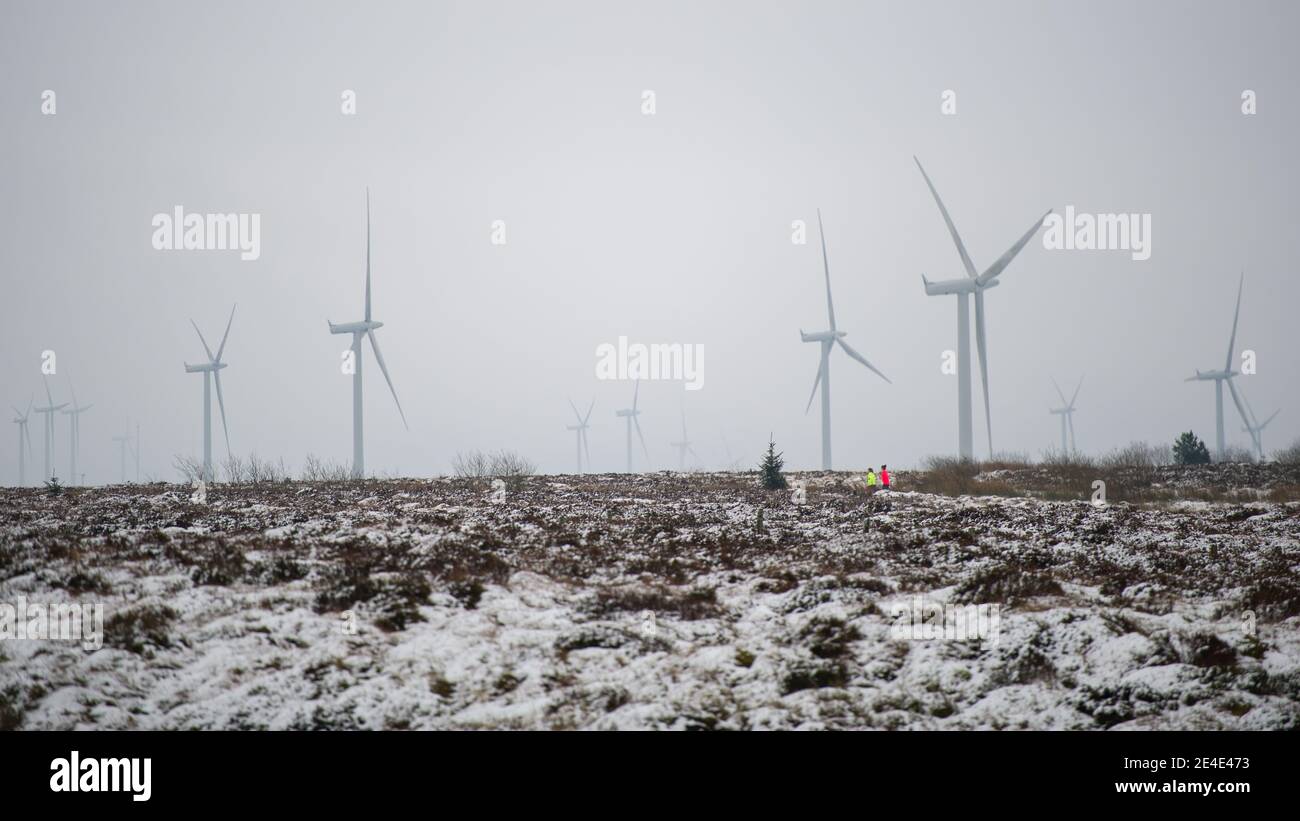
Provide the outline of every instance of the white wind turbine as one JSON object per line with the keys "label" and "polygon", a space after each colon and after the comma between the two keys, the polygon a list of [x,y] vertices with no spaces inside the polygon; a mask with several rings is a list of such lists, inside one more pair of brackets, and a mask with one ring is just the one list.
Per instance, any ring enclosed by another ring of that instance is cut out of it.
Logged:
{"label": "white wind turbine", "polygon": [[585,449],[588,469],[590,466],[590,454],[587,436],[587,431],[589,427],[589,419],[595,403],[593,399],[585,416],[581,415],[570,399],[570,404],[578,424],[565,426],[568,430],[575,431],[576,442],[577,474],[583,474],[583,454]]}
{"label": "white wind turbine", "polygon": [[[19,411],[16,406],[14,407],[15,415],[13,422],[18,425],[18,455],[19,487],[25,486],[26,456],[32,455],[32,448],[29,427],[29,419],[34,403],[34,396],[29,402],[26,412]],[[26,451],[24,451],[24,441],[26,445]]]}
{"label": "white wind turbine", "polygon": [[1242,431],[1250,433],[1259,461],[1263,462],[1266,458],[1262,444],[1262,432],[1280,412],[1279,408],[1262,423],[1259,423],[1248,400],[1243,391],[1241,397],[1247,408],[1251,421],[1246,423]]}
{"label": "white wind turbine", "polygon": [[[1073,423],[1074,404],[1083,380],[1082,376],[1071,399],[1067,401],[1058,384],[1053,380],[1053,384],[1061,400],[1062,407],[1055,409],[1049,409],[1050,414],[1061,416],[1061,454],[1071,453],[1076,450]],[[1069,434],[1069,446],[1067,451],[1067,425]]]}
{"label": "white wind turbine", "polygon": [[47,406],[38,406],[34,409],[44,416],[44,468],[43,481],[53,477],[53,470],[52,465],[54,438],[53,419],[55,413],[67,407],[67,403],[54,405],[48,385],[48,381],[46,378],[44,385],[47,396]]}
{"label": "white wind turbine", "polygon": [[682,414],[682,436],[680,441],[670,443],[672,447],[676,448],[679,452],[679,472],[685,472],[686,468],[686,456],[688,452],[699,462],[699,456],[693,449],[692,444],[689,440],[687,435],[685,415],[683,409]]}
{"label": "white wind turbine", "polygon": [[631,408],[616,410],[616,417],[626,418],[626,469],[627,473],[632,473],[632,431],[634,425],[641,444],[648,465],[649,459],[648,453],[637,417],[642,413],[637,408],[639,392],[639,378],[634,389],[634,400]]}
{"label": "white wind turbine", "polygon": [[126,473],[126,450],[131,441],[131,437],[128,431],[128,433],[112,437],[113,441],[119,444],[120,458],[120,480],[123,485],[127,482]]}
{"label": "white wind turbine", "polygon": [[203,479],[209,483],[215,481],[212,465],[211,442],[211,383],[215,381],[228,455],[230,457],[230,449],[227,424],[220,378],[220,371],[228,366],[221,360],[234,316],[235,306],[232,306],[232,311],[224,334],[215,357],[195,322],[190,320],[203,345],[209,361],[200,365],[184,364],[186,373],[204,373],[203,425],[204,449]]}
{"label": "white wind turbine", "polygon": [[859,353],[844,341],[847,332],[838,330],[832,302],[826,246],[820,211],[818,208],[818,219],[823,257],[827,304],[830,329],[822,332],[806,333],[800,328],[802,342],[818,342],[821,346],[819,367],[805,412],[809,410],[820,385],[821,394],[822,470],[832,470],[829,357],[833,346],[838,343],[848,355],[891,384],[889,379]]}
{"label": "white wind turbine", "polygon": [[62,411],[64,415],[70,415],[70,462],[69,485],[78,484],[77,463],[80,437],[79,428],[80,414],[90,409],[93,405],[89,404],[82,406],[78,403],[74,389],[69,378],[69,386],[72,397],[72,406]]}
{"label": "white wind turbine", "polygon": [[1239,372],[1232,369],[1235,344],[1235,335],[1237,330],[1242,292],[1244,285],[1244,270],[1239,278],[1239,286],[1233,323],[1224,368],[1216,371],[1204,371],[1196,370],[1194,377],[1188,377],[1185,381],[1214,381],[1216,392],[1216,461],[1223,461],[1225,454],[1225,444],[1223,406],[1223,384],[1227,383],[1231,395],[1243,422],[1248,426],[1252,425],[1252,420],[1245,408],[1232,380]]}
{"label": "white wind turbine", "polygon": [[366,273],[364,321],[337,324],[327,321],[331,334],[352,334],[353,398],[353,455],[352,478],[357,479],[364,478],[362,350],[362,338],[368,338],[377,361],[390,389],[404,425],[409,430],[406,420],[375,335],[374,331],[383,326],[382,322],[372,321],[371,304],[371,268],[370,209],[369,192],[367,188],[366,201]]}
{"label": "white wind turbine", "polygon": [[978,273],[937,191],[918,160],[914,158],[936,202],[950,234],[955,243],[967,277],[935,282],[922,277],[927,295],[956,295],[958,299],[958,379],[959,455],[965,459],[973,459],[973,437],[972,433],[969,298],[974,293],[976,314],[976,339],[980,362],[990,457],[992,457],[991,422],[989,407],[987,356],[984,309],[984,291],[999,284],[998,277],[1037,231],[1051,210],[1046,211],[1023,236],[983,273]]}

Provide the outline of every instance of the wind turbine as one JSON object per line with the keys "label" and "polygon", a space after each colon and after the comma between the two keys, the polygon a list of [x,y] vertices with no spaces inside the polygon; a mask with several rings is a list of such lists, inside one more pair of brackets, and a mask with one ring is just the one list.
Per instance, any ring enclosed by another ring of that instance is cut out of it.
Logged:
{"label": "wind turbine", "polygon": [[[26,455],[31,455],[32,449],[29,427],[29,418],[34,402],[34,396],[29,402],[26,412],[21,412],[14,406],[15,416],[13,422],[19,425],[18,432],[19,440],[18,445],[19,467],[19,487],[25,486]],[[26,454],[23,447],[26,442]]]}
{"label": "wind turbine", "polygon": [[891,384],[886,376],[843,340],[846,332],[838,330],[835,319],[829,277],[829,270],[821,214],[818,208],[818,219],[823,257],[828,312],[829,330],[809,334],[800,329],[802,342],[819,342],[821,347],[819,367],[805,412],[809,410],[820,385],[821,390],[822,470],[832,470],[831,443],[830,388],[829,357],[833,344],[839,344],[848,355]]}
{"label": "wind turbine", "polygon": [[635,425],[637,435],[640,440],[647,463],[650,461],[637,416],[641,413],[637,408],[639,392],[639,378],[634,390],[634,400],[630,409],[621,409],[616,411],[616,416],[627,420],[626,425],[626,444],[627,472],[632,473],[632,430]]}
{"label": "wind turbine", "polygon": [[79,426],[80,414],[91,408],[92,404],[82,406],[78,403],[74,389],[69,378],[69,386],[72,397],[72,407],[61,412],[65,415],[70,415],[70,462],[69,485],[78,484],[76,465],[79,446]]}
{"label": "wind turbine", "polygon": [[[184,364],[186,373],[204,373],[203,419],[204,423],[204,448],[203,479],[208,482],[215,481],[212,465],[211,442],[211,411],[210,404],[211,384],[214,380],[220,409],[229,459],[230,453],[227,424],[220,378],[220,371],[228,366],[221,359],[235,312],[235,306],[232,306],[232,311],[224,334],[215,357],[195,322],[191,321],[203,345],[209,361],[204,364],[196,365]],[[125,482],[125,458],[123,454],[123,479]]]}
{"label": "wind turbine", "polygon": [[[129,432],[121,435],[112,437],[112,441],[119,443],[120,457],[120,480],[123,485],[127,482],[126,475],[126,449],[131,440]],[[209,469],[205,467],[205,470]]]}
{"label": "wind turbine", "polygon": [[931,283],[923,274],[922,278],[927,295],[956,295],[958,299],[958,386],[959,452],[963,459],[973,459],[973,437],[972,433],[969,298],[972,293],[975,298],[976,324],[976,339],[979,355],[990,457],[992,457],[991,424],[989,403],[986,336],[984,309],[984,291],[999,284],[998,277],[1034,235],[1051,210],[1046,211],[1023,236],[983,273],[978,273],[938,193],[918,159],[914,158],[936,202],[958,251],[967,277]]}
{"label": "wind turbine", "polygon": [[680,441],[670,443],[673,447],[678,449],[679,453],[679,472],[685,472],[686,456],[688,452],[699,462],[699,458],[687,436],[685,415],[683,409],[682,414],[682,436]]}
{"label": "wind turbine", "polygon": [[1247,398],[1242,391],[1241,396],[1247,408],[1251,421],[1247,423],[1243,430],[1251,435],[1258,457],[1261,462],[1265,461],[1265,456],[1262,444],[1262,432],[1280,412],[1279,408],[1262,423],[1259,423]]}
{"label": "wind turbine", "polygon": [[[1075,410],[1074,403],[1084,378],[1081,377],[1075,391],[1070,400],[1067,401],[1058,384],[1053,380],[1053,384],[1061,400],[1062,407],[1055,409],[1049,409],[1050,414],[1061,416],[1061,454],[1071,453],[1076,451],[1072,416]],[[1069,432],[1069,448],[1067,451],[1067,424]]]}
{"label": "wind turbine", "polygon": [[1234,403],[1243,421],[1248,426],[1252,424],[1252,420],[1243,406],[1241,398],[1231,380],[1239,373],[1232,368],[1236,334],[1238,323],[1242,292],[1244,285],[1244,270],[1239,278],[1239,286],[1233,323],[1224,369],[1215,371],[1204,371],[1196,370],[1194,377],[1188,377],[1185,381],[1214,381],[1216,393],[1216,461],[1223,461],[1225,454],[1225,445],[1223,407],[1223,386],[1226,381]]}
{"label": "wind turbine", "polygon": [[390,389],[404,425],[409,430],[406,420],[375,335],[374,331],[383,326],[382,322],[372,321],[371,304],[371,267],[370,208],[369,191],[367,187],[366,200],[366,272],[364,320],[358,322],[335,324],[327,320],[331,334],[352,334],[353,396],[353,456],[352,479],[364,478],[363,426],[362,337],[368,337],[376,359]]}
{"label": "wind turbine", "polygon": [[589,420],[594,404],[594,397],[585,416],[581,415],[570,399],[570,404],[578,424],[566,426],[568,430],[575,431],[577,463],[577,474],[583,474],[583,453],[585,448],[588,467],[590,467],[590,455],[586,432],[589,427]]}
{"label": "wind turbine", "polygon": [[38,406],[34,409],[44,416],[44,468],[43,481],[52,478],[52,456],[54,439],[53,418],[55,413],[67,407],[67,403],[54,405],[48,386],[48,381],[46,378],[44,385],[47,396],[47,406]]}

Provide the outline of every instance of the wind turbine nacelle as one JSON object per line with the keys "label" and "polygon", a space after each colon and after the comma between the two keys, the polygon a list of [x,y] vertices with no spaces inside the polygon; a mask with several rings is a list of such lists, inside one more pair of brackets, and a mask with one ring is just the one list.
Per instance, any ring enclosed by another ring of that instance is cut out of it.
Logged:
{"label": "wind turbine nacelle", "polygon": [[383,323],[375,321],[363,321],[347,323],[335,324],[327,320],[331,334],[365,333],[383,327]]}
{"label": "wind turbine nacelle", "polygon": [[632,417],[640,414],[639,410],[634,410],[627,409],[623,410],[616,410],[616,416],[621,418],[628,417]]}
{"label": "wind turbine nacelle", "polygon": [[[970,277],[932,282],[923,276],[922,277],[927,295],[954,295],[974,293],[977,289],[976,280]],[[979,286],[978,289],[985,290],[995,287],[1000,283],[995,277],[983,286]]]}
{"label": "wind turbine nacelle", "polygon": [[214,372],[227,367],[227,364],[222,362],[211,362],[206,364],[192,365],[185,363],[185,371],[189,373]]}
{"label": "wind turbine nacelle", "polygon": [[811,333],[806,333],[800,330],[801,338],[803,342],[827,342],[832,341],[838,336],[845,336],[847,332],[824,331]]}

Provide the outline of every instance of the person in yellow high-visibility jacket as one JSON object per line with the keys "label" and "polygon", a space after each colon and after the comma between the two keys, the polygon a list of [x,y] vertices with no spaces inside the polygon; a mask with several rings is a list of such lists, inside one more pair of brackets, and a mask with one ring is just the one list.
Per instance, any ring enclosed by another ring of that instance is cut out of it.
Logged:
{"label": "person in yellow high-visibility jacket", "polygon": [[866,476],[867,493],[872,494],[876,492],[878,488],[877,485],[877,477],[874,471],[869,467]]}

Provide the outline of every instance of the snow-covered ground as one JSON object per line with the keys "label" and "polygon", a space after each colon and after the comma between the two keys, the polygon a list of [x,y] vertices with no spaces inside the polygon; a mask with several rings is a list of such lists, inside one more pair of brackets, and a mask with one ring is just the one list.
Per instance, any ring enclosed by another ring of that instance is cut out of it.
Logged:
{"label": "snow-covered ground", "polygon": [[[494,503],[490,487],[465,480],[211,487],[205,504],[192,503],[186,487],[155,485],[66,491],[0,490],[0,606],[18,601],[103,603],[106,627],[103,647],[88,651],[77,641],[0,640],[0,728],[804,728],[1276,729],[1300,727],[1300,503],[1190,504],[1144,507],[988,497],[952,498],[901,490],[867,497],[844,475],[808,474],[807,503],[756,488],[753,473],[638,476],[532,477]],[[996,629],[972,640],[900,637],[896,613],[923,607],[990,606]]]}

